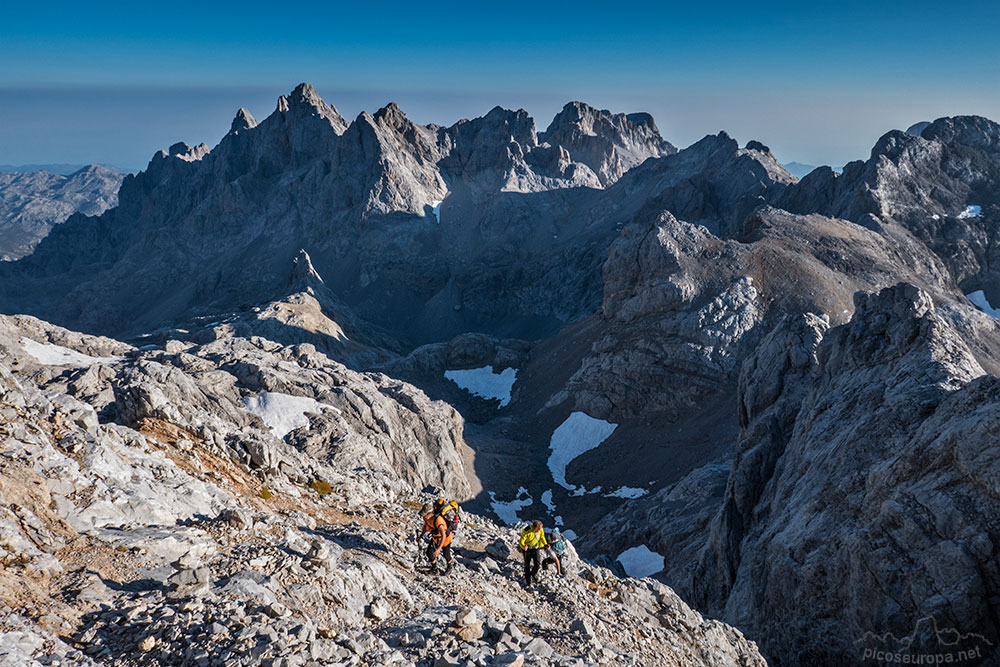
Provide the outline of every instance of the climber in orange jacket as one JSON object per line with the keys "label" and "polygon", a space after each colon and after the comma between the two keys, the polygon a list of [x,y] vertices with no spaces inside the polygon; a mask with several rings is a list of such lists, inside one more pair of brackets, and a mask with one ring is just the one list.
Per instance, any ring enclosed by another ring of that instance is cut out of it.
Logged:
{"label": "climber in orange jacket", "polygon": [[[451,544],[452,544],[453,535],[447,520],[440,514],[436,512],[430,504],[426,504],[420,509],[424,522],[419,537],[429,536],[429,543],[425,552],[429,562],[432,574],[446,574],[450,571],[453,561]],[[443,554],[445,559],[445,568],[441,571],[437,565],[438,557]]]}

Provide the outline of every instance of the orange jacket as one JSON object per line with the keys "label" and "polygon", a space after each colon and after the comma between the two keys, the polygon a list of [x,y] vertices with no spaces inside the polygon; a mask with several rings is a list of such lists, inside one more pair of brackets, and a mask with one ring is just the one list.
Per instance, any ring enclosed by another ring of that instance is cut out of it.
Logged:
{"label": "orange jacket", "polygon": [[452,544],[452,535],[448,529],[447,521],[441,515],[435,515],[429,519],[425,518],[422,533],[430,533],[432,542],[436,548],[441,548]]}

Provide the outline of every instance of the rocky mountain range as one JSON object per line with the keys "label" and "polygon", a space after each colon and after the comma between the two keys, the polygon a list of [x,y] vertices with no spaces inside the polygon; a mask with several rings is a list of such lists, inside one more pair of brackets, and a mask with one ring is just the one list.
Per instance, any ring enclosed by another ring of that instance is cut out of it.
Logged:
{"label": "rocky mountain range", "polygon": [[117,192],[124,176],[103,166],[89,165],[66,175],[43,170],[0,173],[0,261],[17,259],[30,253],[36,244],[56,225],[64,221],[74,213],[90,216],[98,215],[117,205]]}
{"label": "rocky mountain range", "polygon": [[[175,144],[121,184],[118,206],[96,217],[74,215],[17,262],[0,264],[0,311],[7,313],[10,377],[93,414],[93,450],[117,446],[111,437],[156,439],[176,458],[203,451],[243,467],[255,512],[285,507],[260,502],[260,488],[303,513],[304,502],[341,503],[304,492],[317,480],[338,479],[366,531],[405,523],[404,506],[430,485],[465,501],[465,508],[511,525],[536,516],[566,528],[600,581],[574,584],[545,604],[594,608],[596,598],[557,599],[614,580],[633,587],[671,586],[688,604],[746,633],[771,665],[862,664],[871,637],[913,637],[909,651],[934,649],[923,618],[994,647],[1000,639],[995,513],[1000,462],[992,453],[1000,340],[995,223],[1000,217],[1000,126],[979,116],[946,118],[879,138],[868,159],[795,177],[756,139],[741,144],[722,131],[679,150],[662,138],[651,118],[569,103],[541,133],[526,112],[500,109],[449,127],[413,124],[395,104],[349,122],[303,83],[259,123],[243,109],[216,148]],[[551,637],[555,653],[601,664],[756,664],[757,651],[729,626],[715,625],[711,640],[664,625],[662,606],[624,612],[651,648],[617,643],[611,654]],[[60,345],[97,360],[82,370],[36,369],[23,339]],[[208,566],[213,596],[234,567],[263,571],[228,548]],[[206,521],[233,505],[172,509],[171,519]],[[152,619],[173,598],[154,586],[137,592]],[[397,552],[401,543],[368,531],[357,548]],[[198,525],[219,544],[234,542],[227,520]],[[499,578],[483,596],[512,611],[518,608]],[[477,516],[483,542],[508,539],[505,528]],[[286,534],[296,527],[278,521],[276,548],[308,553]],[[139,659],[106,633],[106,661]],[[376,616],[373,633],[384,640],[402,626]],[[424,611],[443,602],[409,579]],[[145,531],[146,519],[113,517],[110,525]],[[277,430],[253,414],[299,416]],[[469,567],[476,571],[487,553],[470,546]],[[659,641],[680,641],[675,653],[662,653]],[[320,626],[302,606],[292,615]],[[392,487],[379,501],[365,489]],[[692,654],[686,640],[712,648]]]}

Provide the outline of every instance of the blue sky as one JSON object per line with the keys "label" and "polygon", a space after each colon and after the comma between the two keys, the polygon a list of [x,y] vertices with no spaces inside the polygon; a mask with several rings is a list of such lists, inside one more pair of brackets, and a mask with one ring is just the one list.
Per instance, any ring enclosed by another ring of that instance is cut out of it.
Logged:
{"label": "blue sky", "polygon": [[0,39],[0,163],[51,162],[106,162],[134,168],[143,166],[155,151],[178,140],[216,144],[240,105],[262,118],[272,111],[276,96],[307,80],[348,118],[395,100],[415,121],[446,123],[484,113],[495,104],[528,110],[543,127],[566,100],[577,99],[615,111],[650,111],[665,137],[682,147],[722,128],[741,141],[757,139],[769,145],[781,160],[836,164],[867,156],[874,141],[886,130],[945,115],[974,113],[1000,120],[1000,2],[786,2],[588,3],[396,3],[281,3],[273,1],[237,3],[21,3],[5,6]]}

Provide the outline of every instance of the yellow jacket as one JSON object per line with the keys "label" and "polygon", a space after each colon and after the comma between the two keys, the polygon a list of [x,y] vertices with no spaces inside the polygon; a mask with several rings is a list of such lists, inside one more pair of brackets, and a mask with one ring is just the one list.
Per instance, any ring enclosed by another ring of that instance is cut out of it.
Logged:
{"label": "yellow jacket", "polygon": [[520,548],[524,550],[544,548],[549,545],[545,537],[544,529],[534,532],[530,526],[524,530],[519,541]]}

